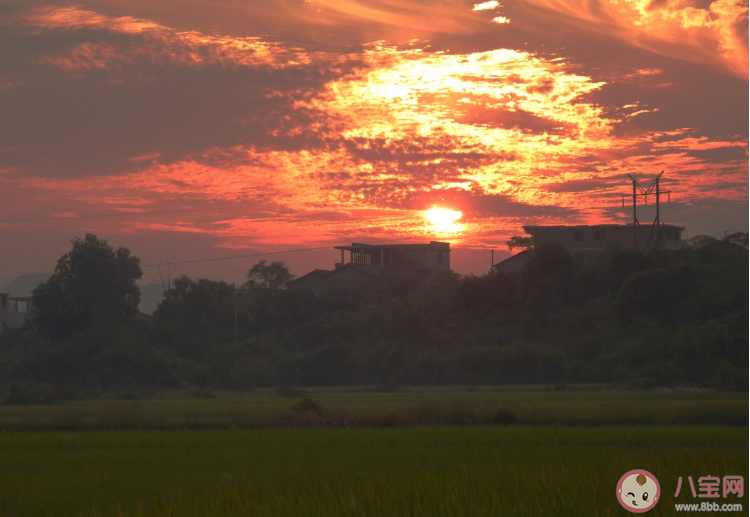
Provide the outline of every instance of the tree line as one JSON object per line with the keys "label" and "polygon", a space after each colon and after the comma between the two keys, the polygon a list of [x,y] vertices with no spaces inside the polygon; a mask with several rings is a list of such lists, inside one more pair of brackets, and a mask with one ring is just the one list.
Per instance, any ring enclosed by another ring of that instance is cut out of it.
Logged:
{"label": "tree line", "polygon": [[187,387],[199,390],[225,389],[240,391],[265,386],[372,385],[377,386],[547,384],[563,389],[573,383],[599,383],[636,389],[683,386],[746,390],[748,382],[748,265],[747,234],[734,234],[721,240],[703,236],[692,239],[682,251],[615,249],[578,265],[561,245],[512,238],[508,246],[528,248],[532,256],[520,273],[494,273],[481,276],[446,274],[435,284],[424,288],[399,288],[356,300],[316,297],[309,292],[283,288],[293,277],[283,263],[262,261],[250,268],[245,285],[181,276],[171,280],[152,318],[138,313],[140,261],[129,252],[91,234],[72,242],[72,250],[59,259],[53,275],[33,292],[34,311],[25,328],[0,335],[0,396],[48,402],[71,394],[113,390]]}

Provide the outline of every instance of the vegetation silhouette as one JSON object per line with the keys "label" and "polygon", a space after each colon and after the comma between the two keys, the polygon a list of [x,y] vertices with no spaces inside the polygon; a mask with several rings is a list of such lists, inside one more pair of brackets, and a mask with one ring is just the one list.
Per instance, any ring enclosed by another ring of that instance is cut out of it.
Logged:
{"label": "vegetation silhouette", "polygon": [[115,249],[102,239],[98,239],[95,234],[86,234],[84,239],[72,239],[72,250],[59,258],[54,273],[46,282],[41,283],[32,293],[34,307],[32,324],[48,338],[53,341],[68,337],[75,333],[94,326],[115,325],[136,314],[141,293],[136,282],[142,275],[139,261],[125,246]]}
{"label": "vegetation silhouette", "polygon": [[697,239],[681,251],[614,250],[577,265],[565,249],[553,244],[536,246],[521,274],[499,272],[482,276],[447,274],[431,287],[387,290],[383,295],[342,299],[318,297],[307,291],[280,289],[291,276],[282,262],[272,264],[275,273],[268,282],[252,275],[270,266],[260,262],[250,269],[251,289],[221,281],[177,277],[152,317],[137,316],[132,309],[137,297],[138,260],[122,247],[117,251],[91,234],[84,240],[73,240],[74,249],[59,260],[56,275],[34,292],[40,308],[25,330],[7,331],[0,337],[0,397],[19,403],[44,402],[49,386],[63,387],[71,396],[105,390],[157,389],[183,387],[198,390],[227,389],[239,392],[259,387],[330,386],[393,386],[550,384],[562,389],[572,383],[601,383],[635,389],[684,386],[746,391],[748,374],[748,252],[741,239]]}

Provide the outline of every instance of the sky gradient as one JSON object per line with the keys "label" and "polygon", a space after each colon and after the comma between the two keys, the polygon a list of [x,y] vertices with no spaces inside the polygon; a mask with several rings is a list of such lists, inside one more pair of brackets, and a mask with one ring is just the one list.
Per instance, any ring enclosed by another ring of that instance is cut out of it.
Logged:
{"label": "sky gradient", "polygon": [[[491,248],[500,259],[509,236],[522,234],[521,225],[627,223],[633,214],[620,195],[629,193],[628,172],[646,182],[662,171],[672,202],[662,208],[662,221],[686,225],[686,236],[748,230],[748,3],[731,0],[539,0],[488,2],[373,0],[246,0],[204,1],[85,0],[74,5],[57,1],[0,4],[0,232],[3,244],[0,277],[51,271],[57,258],[70,248],[69,239],[89,232],[128,248],[146,264],[306,248],[321,250],[264,257],[287,261],[298,276],[314,268],[331,269],[339,254],[328,247],[355,242],[451,242],[457,272],[486,272]],[[258,258],[181,265],[177,273],[238,281]],[[451,227],[436,227],[425,215],[432,206],[462,212]],[[145,268],[144,282],[157,280],[157,268]],[[640,220],[649,223],[654,213],[644,206]]]}

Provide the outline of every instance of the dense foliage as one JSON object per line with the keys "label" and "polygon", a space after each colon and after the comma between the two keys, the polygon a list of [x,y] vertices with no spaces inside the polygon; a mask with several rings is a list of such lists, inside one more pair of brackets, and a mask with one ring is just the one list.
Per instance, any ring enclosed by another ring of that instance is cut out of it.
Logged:
{"label": "dense foliage", "polygon": [[59,259],[53,275],[33,291],[34,325],[51,340],[59,340],[91,327],[115,324],[137,313],[140,291],[136,282],[142,275],[139,259],[132,256],[126,247],[115,249],[105,241],[87,233],[84,239],[75,238],[71,242],[74,248]]}
{"label": "dense foliage", "polygon": [[743,245],[728,241],[707,240],[692,248],[669,252],[618,250],[576,265],[567,251],[556,245],[538,245],[521,274],[497,273],[480,277],[449,274],[432,287],[405,292],[395,289],[383,297],[343,300],[315,298],[311,293],[294,290],[259,288],[257,283],[240,287],[217,280],[176,278],[153,317],[131,316],[128,325],[89,325],[52,338],[44,325],[6,334],[0,339],[0,386],[31,390],[63,385],[75,389],[108,389],[125,386],[219,388],[241,390],[262,386],[329,385],[475,385],[545,383],[562,388],[571,383],[604,383],[636,388],[683,386],[748,389],[748,252]]}

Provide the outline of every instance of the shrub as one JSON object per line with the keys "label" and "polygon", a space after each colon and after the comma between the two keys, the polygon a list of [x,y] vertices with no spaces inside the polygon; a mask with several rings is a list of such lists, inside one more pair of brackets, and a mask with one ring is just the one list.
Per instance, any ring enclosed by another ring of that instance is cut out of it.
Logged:
{"label": "shrub", "polygon": [[490,419],[490,423],[497,425],[504,425],[502,426],[511,425],[517,422],[517,418],[515,412],[509,409],[505,408],[499,408],[495,413]]}
{"label": "shrub", "polygon": [[290,410],[294,412],[303,413],[308,413],[321,414],[322,410],[319,404],[310,398],[306,396],[297,403],[290,406]]}
{"label": "shrub", "polygon": [[28,382],[21,384],[17,383],[13,383],[9,386],[8,395],[1,404],[10,406],[25,405],[44,405],[61,404],[66,400],[72,399],[75,395],[73,390],[67,387],[54,385],[46,383]]}
{"label": "shrub", "polygon": [[303,397],[308,393],[307,391],[302,389],[290,386],[283,386],[276,389],[276,394],[281,397],[286,397],[290,398]]}

